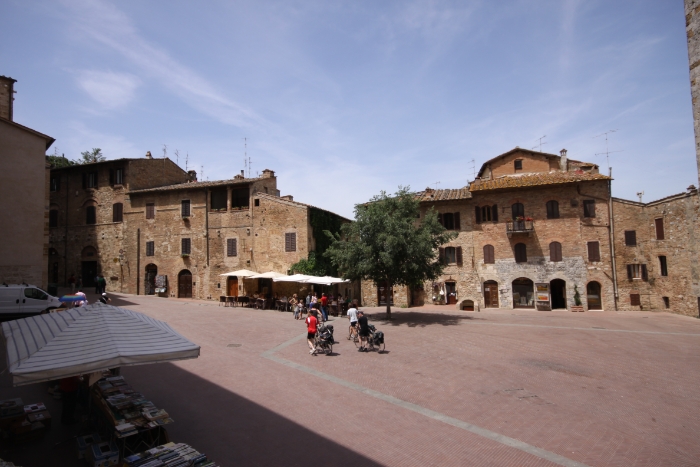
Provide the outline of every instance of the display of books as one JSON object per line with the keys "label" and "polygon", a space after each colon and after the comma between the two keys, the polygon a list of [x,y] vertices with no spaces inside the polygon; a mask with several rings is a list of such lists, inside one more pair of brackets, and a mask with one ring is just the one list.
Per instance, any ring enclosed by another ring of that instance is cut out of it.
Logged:
{"label": "display of books", "polygon": [[197,451],[189,445],[182,443],[173,443],[171,442],[140,453],[125,457],[124,464],[127,467],[217,467],[220,465],[208,459],[206,455]]}
{"label": "display of books", "polygon": [[154,420],[164,419],[169,417],[169,415],[165,410],[161,409],[158,409],[154,410],[143,410],[142,413],[145,418],[150,421],[156,421]]}

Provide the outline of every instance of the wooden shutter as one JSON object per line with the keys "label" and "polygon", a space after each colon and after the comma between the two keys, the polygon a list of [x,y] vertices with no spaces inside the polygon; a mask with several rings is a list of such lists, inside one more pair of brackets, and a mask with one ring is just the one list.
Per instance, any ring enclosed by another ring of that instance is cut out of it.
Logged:
{"label": "wooden shutter", "polygon": [[644,281],[648,281],[648,273],[646,264],[641,264],[641,272],[642,280]]}
{"label": "wooden shutter", "polygon": [[463,247],[459,246],[457,247],[456,248],[456,261],[458,266],[462,266],[463,262],[463,257],[462,248]]}
{"label": "wooden shutter", "polygon": [[147,242],[146,243],[146,256],[154,256],[154,241],[149,241]]}
{"label": "wooden shutter", "polygon": [[484,259],[484,263],[487,264],[494,264],[495,262],[495,256],[494,247],[491,245],[486,245],[483,247]]}
{"label": "wooden shutter", "polygon": [[443,248],[439,248],[439,260],[441,264],[445,264],[445,249]]}
{"label": "wooden shutter", "polygon": [[438,222],[442,225],[444,226],[444,222],[442,213],[438,213]]}
{"label": "wooden shutter", "polygon": [[189,217],[190,215],[190,200],[183,200],[181,203],[181,216],[184,217]]}
{"label": "wooden shutter", "polygon": [[526,245],[523,243],[519,243],[515,245],[515,259],[517,263],[522,263],[527,262],[527,258]]}
{"label": "wooden shutter", "polygon": [[96,224],[96,207],[94,206],[88,206],[86,209],[86,224]]}
{"label": "wooden shutter", "polygon": [[595,208],[595,200],[585,200],[583,201],[584,213],[584,217],[590,218],[594,218],[596,217]]}
{"label": "wooden shutter", "polygon": [[628,246],[636,246],[636,231],[625,231],[625,245]]}
{"label": "wooden shutter", "polygon": [[477,224],[480,224],[481,222],[481,208],[478,206],[476,206],[475,209],[475,220]]}
{"label": "wooden shutter", "polygon": [[666,256],[659,256],[660,266],[660,272],[661,276],[668,276],[667,261],[667,260]]}
{"label": "wooden shutter", "polygon": [[630,305],[633,306],[640,306],[641,304],[640,298],[640,294],[630,294]]}
{"label": "wooden shutter", "polygon": [[457,230],[461,230],[460,221],[460,214],[459,212],[455,212],[454,215],[454,229]]}
{"label": "wooden shutter", "polygon": [[286,233],[285,236],[285,251],[288,252],[292,252],[296,251],[296,233]]}
{"label": "wooden shutter", "polygon": [[492,221],[494,222],[498,222],[498,210],[497,205],[493,205],[491,208],[492,214]]}
{"label": "wooden shutter", "polygon": [[633,266],[634,265],[629,264],[627,266],[627,276],[628,280],[632,281],[634,277]]}
{"label": "wooden shutter", "polygon": [[115,203],[113,206],[113,222],[122,222],[123,220],[123,204],[121,203]]}
{"label": "wooden shutter", "polygon": [[589,242],[587,243],[588,247],[588,260],[591,262],[599,262],[600,260],[600,255],[599,242],[595,241],[593,242]]}
{"label": "wooden shutter", "polygon": [[555,262],[561,262],[562,260],[562,250],[561,243],[557,242],[551,242],[549,246],[550,248],[550,261]]}
{"label": "wooden shutter", "polygon": [[183,238],[181,242],[182,250],[182,254],[190,254],[191,252],[191,239],[189,238]]}
{"label": "wooden shutter", "polygon": [[656,220],[655,218],[656,235],[656,239],[659,240],[664,240],[665,238],[664,226],[663,222],[663,218],[657,218]]}
{"label": "wooden shutter", "polygon": [[154,203],[148,203],[150,204],[146,204],[146,218],[149,219],[153,219],[155,216],[155,207]]}
{"label": "wooden shutter", "polygon": [[237,239],[233,238],[235,239],[227,239],[227,256],[232,257],[237,256]]}

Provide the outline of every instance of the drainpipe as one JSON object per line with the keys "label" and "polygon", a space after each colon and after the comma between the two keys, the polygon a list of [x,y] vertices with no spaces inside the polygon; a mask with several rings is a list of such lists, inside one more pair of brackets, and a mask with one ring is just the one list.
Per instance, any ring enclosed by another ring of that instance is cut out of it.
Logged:
{"label": "drainpipe", "polygon": [[140,262],[140,229],[141,228],[137,229],[137,246],[136,251],[137,256],[136,260],[137,268],[137,274],[136,281],[137,279],[136,290],[136,295],[140,295],[140,269],[141,271]]}
{"label": "drainpipe", "polygon": [[614,236],[614,225],[613,206],[611,186],[612,182],[612,166],[609,169],[609,221],[610,225],[609,232],[609,240],[611,251],[612,274],[613,278],[614,296],[614,302],[615,310],[618,311],[618,302],[619,298],[617,278],[615,253]]}

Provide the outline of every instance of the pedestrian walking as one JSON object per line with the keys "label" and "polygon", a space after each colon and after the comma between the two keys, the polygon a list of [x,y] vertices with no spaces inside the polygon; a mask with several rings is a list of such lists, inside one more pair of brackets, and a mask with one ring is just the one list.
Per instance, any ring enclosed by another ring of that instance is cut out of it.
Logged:
{"label": "pedestrian walking", "polygon": [[315,344],[315,337],[317,330],[317,325],[318,321],[315,315],[314,310],[309,310],[309,312],[305,322],[307,326],[307,342],[309,346],[311,355],[315,355],[316,351]]}
{"label": "pedestrian walking", "polygon": [[108,298],[107,294],[103,292],[100,298],[99,299],[100,302],[104,304],[109,304],[107,303],[112,300],[109,298]]}
{"label": "pedestrian walking", "polygon": [[328,298],[325,293],[322,293],[321,300],[320,298],[321,308],[322,319],[325,323],[328,319],[328,314],[327,310],[328,302]]}
{"label": "pedestrian walking", "polygon": [[363,311],[361,310],[357,311],[358,317],[359,334],[360,342],[360,346],[358,350],[360,352],[367,352],[367,342],[369,338],[370,331],[367,317],[365,316]]}
{"label": "pedestrian walking", "polygon": [[106,291],[106,280],[104,276],[102,275],[100,275],[98,280],[99,288],[99,292],[100,294],[104,294]]}

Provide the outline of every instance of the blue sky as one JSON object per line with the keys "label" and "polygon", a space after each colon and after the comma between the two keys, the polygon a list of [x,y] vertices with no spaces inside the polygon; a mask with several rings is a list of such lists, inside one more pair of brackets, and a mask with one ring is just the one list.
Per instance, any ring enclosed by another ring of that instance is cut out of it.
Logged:
{"label": "blue sky", "polygon": [[514,147],[539,148],[537,139],[546,134],[542,151],[558,153],[564,147],[571,158],[594,162],[607,172],[604,137],[594,137],[611,129],[609,148],[613,168],[615,196],[632,199],[642,190],[646,201],[677,193],[697,182],[683,5],[682,0],[589,1],[303,1],[106,1],[93,0],[34,1],[8,0],[4,1],[0,74],[16,78],[15,120],[57,138],[56,150],[73,159],[86,149],[101,147],[108,158],[141,157],[148,151],[162,157],[164,143],[172,160],[179,149],[179,163],[204,172],[204,179],[226,179],[243,170],[245,136],[254,174],[266,168],[275,169],[282,194],[352,217],[353,206],[384,190],[392,192],[401,184],[420,190],[426,187],[457,188],[466,185],[483,162]]}

